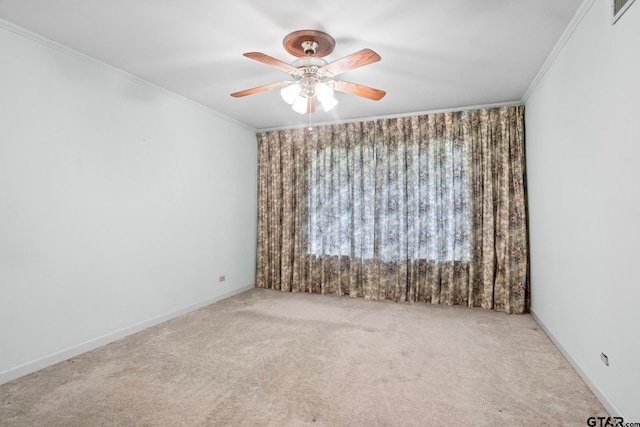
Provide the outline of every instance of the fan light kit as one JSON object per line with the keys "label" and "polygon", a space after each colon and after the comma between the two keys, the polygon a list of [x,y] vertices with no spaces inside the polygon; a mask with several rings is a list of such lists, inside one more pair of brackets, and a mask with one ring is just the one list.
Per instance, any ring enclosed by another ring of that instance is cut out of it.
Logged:
{"label": "fan light kit", "polygon": [[269,84],[233,93],[232,97],[241,97],[280,88],[281,97],[291,106],[293,110],[301,114],[310,114],[315,112],[317,99],[325,111],[331,110],[338,102],[334,96],[334,91],[350,94],[377,101],[383,98],[386,93],[381,90],[349,82],[333,79],[338,75],[350,70],[379,61],[381,57],[371,49],[364,49],[330,63],[322,58],[331,53],[335,46],[335,41],[329,34],[316,30],[299,30],[289,34],[284,38],[283,43],[286,51],[299,58],[288,64],[261,52],[248,52],[243,55],[249,58],[273,66],[290,74],[294,80]]}

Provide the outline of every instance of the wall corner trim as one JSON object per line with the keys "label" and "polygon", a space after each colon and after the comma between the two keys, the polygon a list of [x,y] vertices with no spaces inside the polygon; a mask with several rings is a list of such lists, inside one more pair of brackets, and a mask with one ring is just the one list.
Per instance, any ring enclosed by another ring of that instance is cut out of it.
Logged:
{"label": "wall corner trim", "polygon": [[582,20],[593,5],[596,0],[584,0],[558,41],[523,95],[521,101],[522,104],[526,104],[526,102],[536,88],[558,56]]}
{"label": "wall corner trim", "polygon": [[616,406],[611,401],[601,390],[582,367],[562,345],[554,335],[536,314],[533,308],[530,309],[530,314],[542,329],[552,342],[558,349],[573,368],[583,380],[596,397],[602,404],[609,414],[611,416],[623,416]]}
{"label": "wall corner trim", "polygon": [[0,372],[0,385],[42,369],[48,367],[97,348],[117,340],[144,330],[156,325],[204,307],[250,290],[254,288],[255,284],[250,284],[230,291],[225,293],[190,305],[124,328],[93,339],[86,342],[46,356],[5,371]]}

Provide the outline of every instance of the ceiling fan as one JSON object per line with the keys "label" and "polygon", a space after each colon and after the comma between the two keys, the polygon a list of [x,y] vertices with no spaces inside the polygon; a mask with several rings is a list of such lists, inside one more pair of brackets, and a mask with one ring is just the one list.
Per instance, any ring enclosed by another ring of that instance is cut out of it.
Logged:
{"label": "ceiling fan", "polygon": [[319,100],[325,111],[328,111],[338,103],[333,96],[333,90],[377,101],[383,98],[387,92],[381,90],[333,78],[347,71],[379,61],[381,57],[371,49],[364,49],[330,63],[322,58],[331,53],[335,46],[335,40],[327,33],[317,30],[299,30],[289,34],[284,38],[283,43],[285,50],[298,58],[289,64],[260,52],[248,52],[243,55],[249,58],[270,65],[290,74],[293,80],[268,84],[230,94],[236,98],[281,88],[281,95],[286,102],[291,105],[293,110],[301,114],[310,114],[316,111],[316,100]]}

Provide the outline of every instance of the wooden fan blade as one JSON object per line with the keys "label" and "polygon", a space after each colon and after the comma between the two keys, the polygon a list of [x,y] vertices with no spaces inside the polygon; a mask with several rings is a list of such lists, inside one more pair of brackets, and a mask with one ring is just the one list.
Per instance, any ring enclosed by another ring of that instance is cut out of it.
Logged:
{"label": "wooden fan blade", "polygon": [[231,96],[236,98],[250,95],[263,92],[274,89],[281,88],[284,82],[277,82],[279,83],[274,83],[260,86],[245,90],[237,92],[231,94]]}
{"label": "wooden fan blade", "polygon": [[320,69],[322,73],[328,77],[332,77],[350,70],[379,61],[381,58],[376,52],[370,49],[362,49],[362,50],[330,63]]}
{"label": "wooden fan blade", "polygon": [[257,52],[250,52],[242,54],[249,58],[275,67],[281,70],[290,74],[294,74],[298,72],[298,69],[284,62],[263,53]]}
{"label": "wooden fan blade", "polygon": [[341,92],[350,94],[358,96],[377,101],[383,98],[386,94],[386,92],[381,90],[357,84],[338,80],[334,80],[333,83],[334,90]]}

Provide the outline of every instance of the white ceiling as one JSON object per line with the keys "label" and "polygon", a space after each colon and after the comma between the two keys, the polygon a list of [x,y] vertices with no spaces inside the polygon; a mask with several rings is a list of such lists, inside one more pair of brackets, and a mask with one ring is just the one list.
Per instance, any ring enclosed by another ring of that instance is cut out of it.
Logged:
{"label": "white ceiling", "polygon": [[338,92],[339,105],[329,113],[319,111],[310,116],[315,123],[398,115],[515,102],[520,100],[584,0],[398,0],[381,2],[373,0],[235,0],[231,1],[203,0],[0,0],[0,18],[43,36],[182,96],[256,129],[291,127],[307,123],[310,118],[293,112],[276,90],[235,99],[229,93],[261,85],[291,79],[285,72],[241,56],[244,52],[259,51],[289,63],[294,59],[282,46],[283,37],[294,30],[317,29],[328,33],[336,39],[335,51],[324,59],[331,62],[363,48],[371,48],[380,54],[382,61],[342,74],[340,79],[385,90],[387,96],[378,102]]}

